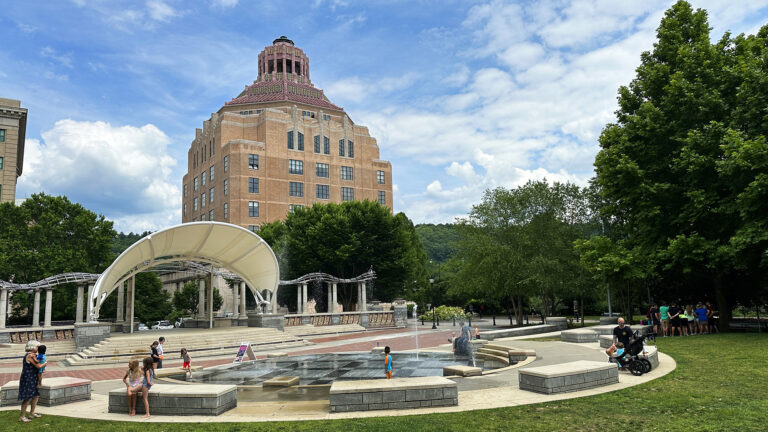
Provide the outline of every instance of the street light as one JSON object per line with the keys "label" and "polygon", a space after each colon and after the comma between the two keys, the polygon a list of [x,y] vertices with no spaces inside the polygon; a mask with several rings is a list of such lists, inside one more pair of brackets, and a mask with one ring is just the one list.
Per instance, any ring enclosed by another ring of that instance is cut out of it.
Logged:
{"label": "street light", "polygon": [[430,284],[430,291],[432,300],[432,304],[433,308],[432,307],[433,315],[433,322],[432,329],[437,329],[435,320],[434,295],[434,278],[430,278],[429,280]]}

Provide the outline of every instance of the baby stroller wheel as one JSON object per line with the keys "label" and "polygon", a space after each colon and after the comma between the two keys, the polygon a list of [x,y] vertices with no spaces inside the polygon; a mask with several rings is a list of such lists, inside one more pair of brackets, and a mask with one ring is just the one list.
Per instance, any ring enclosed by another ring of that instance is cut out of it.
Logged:
{"label": "baby stroller wheel", "polygon": [[629,371],[635,376],[641,376],[645,371],[645,367],[641,361],[635,360],[629,364]]}
{"label": "baby stroller wheel", "polygon": [[651,371],[652,367],[650,361],[644,358],[639,361],[643,364],[644,368],[644,373],[647,373]]}

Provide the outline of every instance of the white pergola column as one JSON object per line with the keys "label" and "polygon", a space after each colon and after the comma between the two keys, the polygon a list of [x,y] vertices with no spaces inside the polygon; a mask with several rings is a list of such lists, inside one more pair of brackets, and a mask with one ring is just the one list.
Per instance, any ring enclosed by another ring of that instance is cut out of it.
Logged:
{"label": "white pergola column", "polygon": [[301,314],[302,312],[301,308],[302,304],[302,297],[301,284],[300,284],[298,285],[297,286],[297,314]]}
{"label": "white pergola column", "polygon": [[239,284],[235,284],[233,285],[232,286],[232,305],[233,317],[235,318],[239,317],[239,303],[238,294],[240,289],[239,288]]}
{"label": "white pergola column", "polygon": [[[120,283],[118,287],[117,298],[117,307],[116,322],[124,322],[124,308],[125,290],[124,283]],[[82,304],[81,299],[77,303]],[[79,318],[81,321],[82,323],[82,318]],[[80,314],[77,315],[80,317]]]}
{"label": "white pergola column", "polygon": [[94,308],[94,303],[92,299],[93,292],[94,288],[94,284],[88,284],[88,288],[87,305],[86,311],[87,315],[86,320],[88,322],[90,322],[93,316]]}
{"label": "white pergola column", "polygon": [[205,279],[199,279],[198,306],[198,318],[202,318],[205,317],[205,313],[206,309],[205,306],[206,300],[205,283],[206,285]]}
{"label": "white pergola column", "polygon": [[362,308],[360,310],[364,312],[367,311],[367,296],[366,287],[367,283],[365,282],[361,282],[361,289],[362,293],[361,302]]}
{"label": "white pergola column", "polygon": [[130,322],[130,333],[134,333],[135,297],[135,275],[129,279],[128,286],[128,299],[126,303],[126,312],[128,316],[125,320]]}
{"label": "white pergola column", "polygon": [[337,312],[337,303],[338,305],[337,296],[337,284],[335,281],[332,285],[332,303],[333,307],[332,312],[335,313]]}
{"label": "white pergola column", "polygon": [[[33,317],[32,326],[35,327],[39,326],[40,316],[40,291],[35,289],[34,294]],[[78,288],[82,288],[79,285]],[[82,306],[79,307],[82,309]]]}
{"label": "white pergola column", "polygon": [[303,302],[302,309],[302,313],[306,314],[308,311],[308,306],[307,289],[307,285],[305,282],[302,286],[302,294],[303,292],[302,298]]}
{"label": "white pergola column", "polygon": [[327,291],[327,313],[331,313],[333,312],[332,299],[332,287],[331,283],[326,283]]}
{"label": "white pergola column", "polygon": [[358,311],[358,312],[362,310],[361,302],[362,294],[361,284],[359,281],[357,284],[357,296],[356,311]]}
{"label": "white pergola column", "polygon": [[241,281],[240,284],[240,297],[239,295],[240,306],[241,312],[240,310],[241,317],[247,317],[246,304],[247,297],[246,285],[244,281]]}
{"label": "white pergola column", "polygon": [[213,299],[214,279],[214,275],[211,271],[209,278],[209,282],[208,299],[207,303],[208,308],[209,328],[213,328]]}
{"label": "white pergola column", "polygon": [[6,328],[6,316],[8,297],[8,288],[0,288],[0,329]]}
{"label": "white pergola column", "polygon": [[272,313],[277,313],[277,291],[278,287],[276,287],[274,292],[270,292],[270,298]]}
{"label": "white pergola column", "polygon": [[46,291],[46,300],[45,298],[46,305],[45,310],[44,327],[50,327],[51,325],[52,299],[53,293],[52,289],[48,288]]}

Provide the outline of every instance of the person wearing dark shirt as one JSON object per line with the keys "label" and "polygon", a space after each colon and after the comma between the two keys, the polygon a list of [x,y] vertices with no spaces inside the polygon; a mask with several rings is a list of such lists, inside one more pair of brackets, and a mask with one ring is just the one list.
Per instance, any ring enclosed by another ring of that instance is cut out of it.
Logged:
{"label": "person wearing dark shirt", "polygon": [[616,344],[616,342],[622,342],[625,348],[629,346],[630,338],[632,334],[631,328],[625,324],[624,318],[618,318],[618,326],[614,328],[613,333],[613,343]]}
{"label": "person wearing dark shirt", "polygon": [[653,333],[657,335],[661,325],[660,318],[660,313],[658,308],[656,304],[653,304],[650,309],[649,314],[650,322],[653,327]]}
{"label": "person wearing dark shirt", "polygon": [[677,304],[673,304],[669,307],[668,314],[670,321],[671,329],[670,336],[674,336],[676,331],[681,336],[683,335],[681,325],[682,327],[682,321],[680,317],[680,310]]}

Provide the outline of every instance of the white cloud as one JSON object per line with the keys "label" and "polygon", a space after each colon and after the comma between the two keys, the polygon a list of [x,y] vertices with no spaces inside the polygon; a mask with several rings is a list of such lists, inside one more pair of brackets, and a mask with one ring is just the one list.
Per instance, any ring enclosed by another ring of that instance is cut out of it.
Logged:
{"label": "white cloud", "polygon": [[27,140],[24,172],[19,181],[19,190],[23,195],[43,191],[50,194],[65,195],[95,212],[102,214],[116,222],[116,229],[123,231],[137,231],[160,228],[179,221],[180,190],[171,177],[172,168],[177,162],[166,153],[171,140],[154,125],[148,124],[141,127],[127,126],[114,126],[104,122],[86,122],[67,119],[56,122],[53,128],[42,133],[43,142],[33,139]]}
{"label": "white cloud", "polygon": [[237,6],[239,0],[212,0],[211,3],[214,7],[218,7],[223,9],[226,8],[231,8]]}
{"label": "white cloud", "polygon": [[148,12],[150,18],[157,21],[167,22],[178,14],[171,6],[161,0],[147,0],[146,4]]}
{"label": "white cloud", "polygon": [[361,102],[375,95],[382,95],[406,89],[415,83],[420,75],[412,72],[410,72],[398,77],[387,77],[376,79],[368,80],[355,76],[340,79],[332,83],[325,88],[325,94],[333,101],[337,103],[354,102]]}

